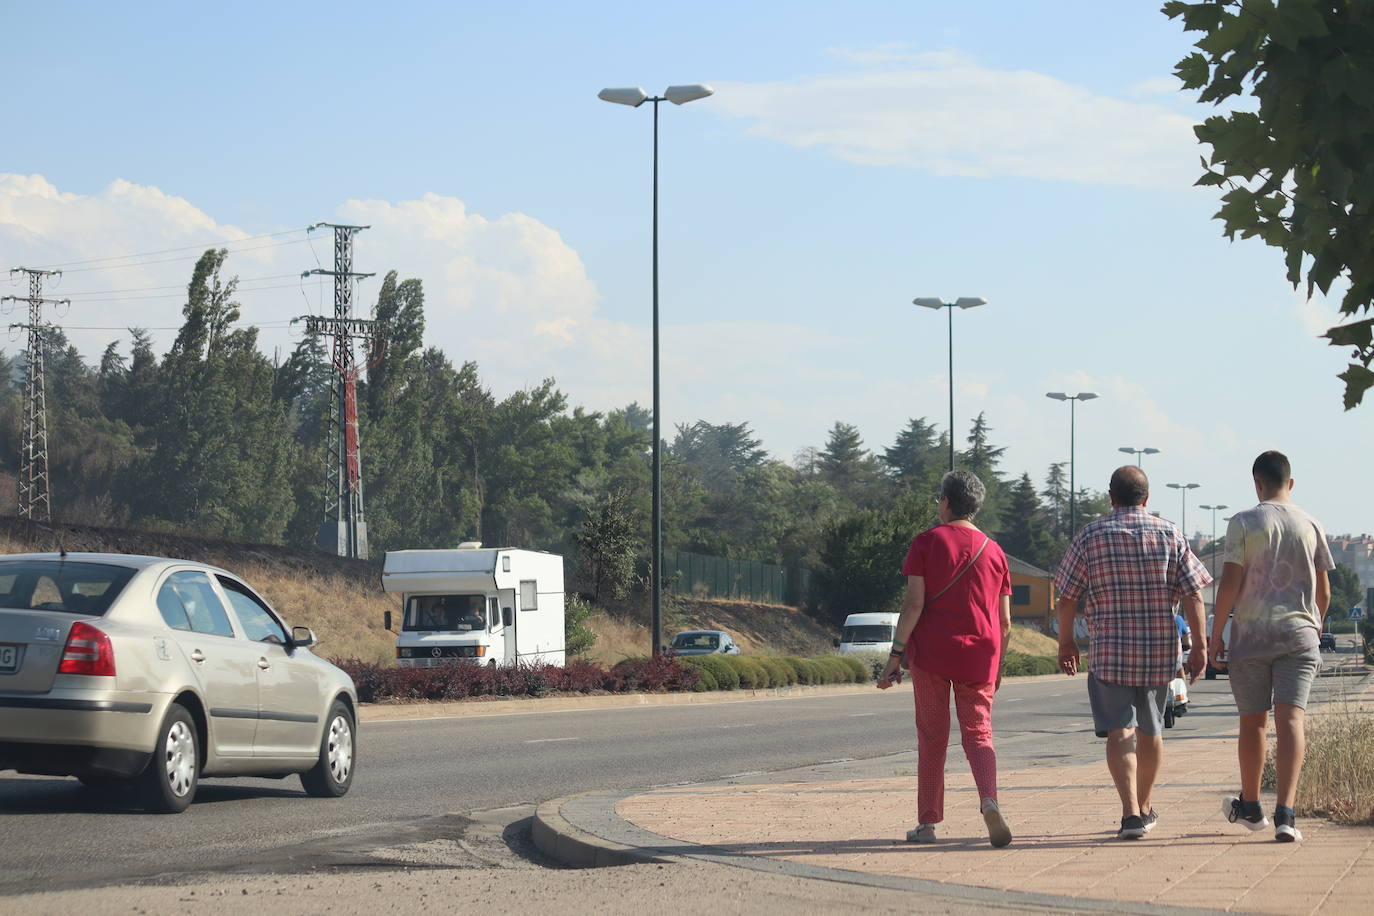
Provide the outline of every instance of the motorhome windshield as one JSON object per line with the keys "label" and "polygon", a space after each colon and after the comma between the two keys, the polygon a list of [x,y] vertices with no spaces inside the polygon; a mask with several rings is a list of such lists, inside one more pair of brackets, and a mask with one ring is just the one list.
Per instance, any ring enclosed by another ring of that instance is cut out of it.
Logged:
{"label": "motorhome windshield", "polygon": [[487,608],[487,598],[482,595],[419,595],[409,597],[403,630],[428,632],[441,631],[463,631],[484,630],[488,629]]}
{"label": "motorhome windshield", "polygon": [[894,636],[894,625],[856,625],[843,627],[842,641],[846,643],[868,643],[891,642]]}

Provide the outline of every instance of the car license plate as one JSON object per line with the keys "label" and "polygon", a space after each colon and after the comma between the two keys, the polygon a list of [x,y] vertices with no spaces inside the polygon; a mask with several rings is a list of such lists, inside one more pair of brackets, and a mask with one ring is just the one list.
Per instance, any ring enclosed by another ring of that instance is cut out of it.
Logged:
{"label": "car license plate", "polygon": [[17,669],[20,656],[20,647],[16,645],[0,645],[0,673],[14,673]]}

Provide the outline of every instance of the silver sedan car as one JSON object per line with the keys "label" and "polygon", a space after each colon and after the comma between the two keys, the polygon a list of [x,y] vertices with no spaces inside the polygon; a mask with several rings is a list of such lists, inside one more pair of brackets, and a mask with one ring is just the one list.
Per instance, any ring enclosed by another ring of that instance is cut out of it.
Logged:
{"label": "silver sedan car", "polygon": [[75,777],[92,787],[136,786],[148,808],[173,814],[189,807],[201,776],[299,776],[307,793],[336,798],[348,792],[355,773],[356,693],[349,675],[308,651],[317,639],[307,627],[288,628],[270,606],[239,578],[220,568],[182,560],[113,554],[65,553],[0,556],[0,771]]}

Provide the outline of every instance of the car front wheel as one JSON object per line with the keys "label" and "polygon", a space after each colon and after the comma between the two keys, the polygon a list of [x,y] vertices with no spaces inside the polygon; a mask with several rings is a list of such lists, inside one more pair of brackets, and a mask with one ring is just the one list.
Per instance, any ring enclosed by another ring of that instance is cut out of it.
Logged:
{"label": "car front wheel", "polygon": [[346,705],[337,699],[330,708],[321,742],[320,756],[315,766],[301,775],[302,784],[308,794],[317,797],[340,797],[348,792],[354,775],[356,762],[353,719]]}
{"label": "car front wheel", "polygon": [[190,714],[182,705],[174,704],[169,709],[159,730],[153,756],[139,780],[146,807],[150,810],[162,813],[181,813],[192,803],[198,783],[199,765],[198,741],[195,723]]}

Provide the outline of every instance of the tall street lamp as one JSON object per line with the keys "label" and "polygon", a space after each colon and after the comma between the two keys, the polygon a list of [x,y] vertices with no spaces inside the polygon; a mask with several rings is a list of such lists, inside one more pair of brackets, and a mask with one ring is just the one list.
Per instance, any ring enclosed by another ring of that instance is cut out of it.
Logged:
{"label": "tall street lamp", "polygon": [[1130,454],[1135,454],[1137,458],[1137,466],[1141,468],[1141,456],[1144,454],[1150,454],[1152,455],[1160,453],[1159,449],[1149,447],[1138,449],[1131,447],[1119,447],[1118,451]]}
{"label": "tall street lamp", "polygon": [[1212,591],[1213,595],[1213,605],[1215,609],[1217,585],[1220,578],[1220,571],[1217,566],[1216,552],[1217,538],[1217,511],[1227,509],[1228,505],[1222,504],[1212,505],[1200,504],[1199,508],[1212,511],[1212,537],[1211,548],[1213,575]]}
{"label": "tall street lamp", "polygon": [[1201,484],[1193,483],[1182,484],[1176,483],[1169,483],[1166,485],[1170,488],[1181,490],[1182,506],[1181,528],[1185,537],[1185,541],[1188,540],[1186,525],[1186,503],[1187,491],[1191,489],[1198,488]]}
{"label": "tall street lamp", "polygon": [[1070,520],[1069,537],[1073,537],[1076,527],[1076,493],[1075,468],[1076,402],[1097,399],[1098,394],[1090,392],[1081,392],[1076,395],[1069,395],[1063,392],[1048,392],[1045,397],[1057,400],[1070,402],[1071,408],[1070,465]]}
{"label": "tall street lamp", "polygon": [[936,310],[943,308],[948,309],[949,323],[949,463],[949,471],[954,470],[955,462],[953,349],[952,324],[952,312],[955,307],[962,309],[974,308],[986,304],[986,300],[979,297],[961,297],[952,303],[947,303],[937,298],[915,298],[912,304]]}
{"label": "tall street lamp", "polygon": [[653,384],[652,425],[652,516],[651,577],[652,610],[651,621],[652,655],[660,655],[662,640],[662,519],[661,440],[659,326],[658,161],[658,104],[666,100],[678,105],[712,96],[714,90],[710,86],[699,84],[669,86],[662,96],[650,96],[641,88],[606,88],[597,94],[604,101],[636,107],[647,101],[653,103],[652,206],[652,368]]}

